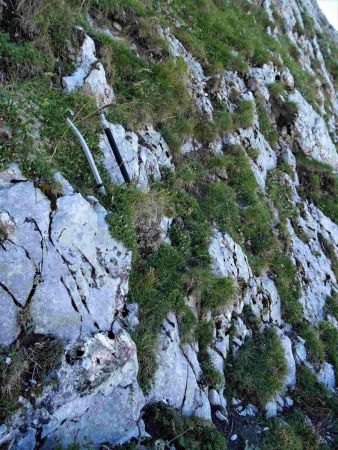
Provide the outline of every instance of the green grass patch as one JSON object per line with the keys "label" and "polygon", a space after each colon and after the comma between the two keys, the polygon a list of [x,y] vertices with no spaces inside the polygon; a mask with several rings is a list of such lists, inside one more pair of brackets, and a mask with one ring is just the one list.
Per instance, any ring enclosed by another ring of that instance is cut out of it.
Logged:
{"label": "green grass patch", "polygon": [[303,413],[296,409],[294,412],[287,414],[281,418],[275,418],[268,421],[267,425],[270,429],[267,434],[263,439],[260,445],[261,450],[320,450],[320,445],[315,433],[307,421]]}
{"label": "green grass patch", "polygon": [[259,128],[261,132],[268,142],[273,148],[278,142],[278,133],[275,126],[271,122],[269,115],[264,105],[264,98],[260,96],[256,98],[256,108],[258,116],[259,124]]}
{"label": "green grass patch", "polygon": [[315,363],[322,363],[325,358],[325,348],[324,344],[321,339],[320,333],[314,328],[310,324],[304,324],[299,332],[300,336],[306,341],[305,343],[308,355],[311,362]]}
{"label": "green grass patch", "polygon": [[275,281],[277,289],[281,299],[282,309],[282,315],[284,320],[289,323],[296,326],[302,323],[303,313],[302,307],[299,301],[300,295],[300,284],[297,275],[296,269],[289,256],[281,251],[278,251],[271,262],[271,268],[275,276]]}
{"label": "green grass patch", "polygon": [[284,351],[277,334],[274,329],[267,328],[261,333],[255,333],[252,337],[247,339],[242,347],[240,347],[236,355],[227,366],[225,371],[226,375],[226,382],[235,391],[235,395],[245,399],[257,405],[262,406],[267,402],[282,388],[287,369]]}
{"label": "green grass patch", "polygon": [[[48,374],[55,369],[61,364],[62,349],[62,345],[58,340],[44,336],[39,336],[29,335],[17,342],[12,347],[1,350],[0,355],[0,421],[2,422],[20,407],[18,400],[19,396],[29,393],[33,395],[40,395],[44,383],[46,383]],[[11,362],[9,364],[5,363],[7,359]],[[31,384],[31,380],[35,380],[35,384]]]}
{"label": "green grass patch", "polygon": [[337,320],[338,320],[338,294],[336,293],[331,296],[332,297],[327,298],[326,303],[324,309],[326,314],[331,315]]}
{"label": "green grass patch", "polygon": [[200,419],[201,418],[183,416],[178,412],[162,404],[156,404],[150,406],[146,409],[143,417],[146,425],[146,430],[153,438],[161,441],[170,442],[178,450],[223,450],[227,448],[225,437],[218,431],[211,421]]}
{"label": "green grass patch", "polygon": [[320,325],[320,332],[322,341],[325,349],[325,353],[327,358],[329,362],[333,365],[335,373],[335,377],[338,377],[338,330],[334,325],[327,321],[323,321]]}
{"label": "green grass patch", "polygon": [[278,169],[269,172],[268,175],[266,185],[267,193],[274,205],[277,209],[279,214],[279,218],[282,224],[286,223],[287,219],[293,220],[297,219],[299,213],[297,208],[292,202],[293,193],[290,185],[286,179],[283,172]]}
{"label": "green grass patch", "polygon": [[338,401],[336,397],[332,395],[322,383],[318,382],[315,375],[305,366],[298,366],[297,371],[297,383],[294,398],[301,409],[302,409],[303,413],[310,417],[314,424],[321,424],[325,423],[325,426],[331,428],[334,432],[335,427],[334,422],[338,412]]}
{"label": "green grass patch", "polygon": [[302,155],[297,155],[297,171],[300,183],[299,191],[302,197],[314,203],[317,207],[321,209],[324,214],[331,218],[334,222],[338,223],[338,176],[335,174],[330,166],[310,159]]}

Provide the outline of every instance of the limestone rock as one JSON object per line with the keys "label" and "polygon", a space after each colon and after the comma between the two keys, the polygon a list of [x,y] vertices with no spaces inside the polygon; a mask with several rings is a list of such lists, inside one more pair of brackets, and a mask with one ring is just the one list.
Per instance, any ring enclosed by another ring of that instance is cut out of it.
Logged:
{"label": "limestone rock", "polygon": [[93,40],[87,35],[86,35],[77,58],[77,68],[74,73],[70,76],[63,77],[62,81],[65,89],[69,92],[71,92],[82,87],[85,79],[90,72],[92,66],[97,60],[96,55],[95,44]]}
{"label": "limestone rock", "polygon": [[334,370],[332,365],[326,362],[323,362],[321,366],[319,371],[317,375],[317,379],[327,387],[330,391],[334,392],[335,390],[335,377]]}
{"label": "limestone rock", "polygon": [[[143,433],[143,426],[140,420],[141,409],[144,404],[144,397],[136,381],[138,366],[135,345],[128,334],[115,323],[110,337],[103,333],[99,333],[68,347],[65,358],[57,374],[58,382],[44,391],[43,396],[38,399],[35,409],[26,412],[24,416],[18,415],[15,420],[19,423],[42,423],[41,437],[43,441],[42,449],[54,449],[58,444],[67,447],[75,441],[82,446],[97,446],[104,443],[119,444]],[[17,432],[16,440],[17,448],[21,448],[27,437]]]}
{"label": "limestone rock", "polygon": [[97,62],[95,44],[92,38],[87,35],[86,34],[77,59],[77,67],[75,71],[72,75],[63,77],[62,82],[64,87],[67,92],[72,92],[76,90],[81,90],[84,94],[91,95],[95,98],[96,103],[98,107],[103,107],[113,102],[114,98],[114,92],[107,82],[104,67],[100,62]]}
{"label": "limestone rock", "polygon": [[109,331],[114,318],[115,311],[122,307],[124,297],[127,293],[131,259],[131,254],[122,245],[111,238],[107,225],[98,215],[92,206],[79,194],[59,197],[56,210],[52,212],[49,200],[31,182],[11,183],[9,178],[0,191],[0,202],[15,221],[16,226],[10,241],[5,241],[0,249],[1,281],[3,301],[1,307],[7,306],[9,311],[3,333],[3,342],[13,341],[18,336],[18,326],[16,319],[19,308],[29,302],[28,306],[36,333],[53,335],[67,341],[74,341],[80,337],[97,330]]}
{"label": "limestone rock", "polygon": [[158,360],[158,368],[156,372],[153,385],[147,397],[147,402],[162,401],[175,408],[181,410],[183,414],[190,415],[195,415],[207,419],[211,419],[210,405],[206,393],[198,386],[195,373],[192,367],[180,347],[180,343],[177,320],[174,314],[169,314],[167,319],[163,322],[163,330],[159,337],[157,356]]}
{"label": "limestone rock", "polygon": [[252,278],[252,272],[246,256],[239,245],[233,241],[233,239],[226,233],[222,233],[215,230],[210,241],[209,250],[212,260],[212,269],[217,276],[230,277],[244,281],[248,281],[251,276]]}
{"label": "limestone rock", "polygon": [[302,96],[298,90],[294,93],[289,95],[288,100],[296,103],[299,109],[299,113],[295,122],[295,138],[300,148],[304,153],[307,156],[317,161],[329,164],[336,170],[338,169],[338,155],[326,127],[323,119]]}

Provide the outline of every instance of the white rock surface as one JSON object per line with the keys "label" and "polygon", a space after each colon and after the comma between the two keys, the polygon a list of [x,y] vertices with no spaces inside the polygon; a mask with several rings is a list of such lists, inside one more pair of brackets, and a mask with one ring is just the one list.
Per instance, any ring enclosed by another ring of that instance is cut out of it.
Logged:
{"label": "white rock surface", "polygon": [[105,71],[103,65],[97,60],[96,53],[95,44],[92,38],[87,35],[86,34],[77,59],[77,67],[75,71],[72,75],[63,77],[62,80],[64,88],[68,92],[79,90],[83,93],[94,97],[98,107],[103,107],[113,102],[114,98],[114,93],[112,87],[107,83]]}
{"label": "white rock surface", "polygon": [[203,418],[210,419],[211,415],[210,406],[207,394],[198,386],[195,373],[193,367],[186,358],[180,346],[177,320],[174,314],[169,314],[167,319],[163,322],[163,330],[159,337],[157,356],[159,366],[156,372],[153,385],[147,397],[147,402],[162,401],[176,408],[181,410],[183,414],[189,415],[195,415]]}
{"label": "white rock surface", "polygon": [[209,250],[212,260],[212,269],[215,275],[225,277],[233,277],[231,278],[242,280],[247,282],[252,276],[252,272],[248,262],[247,256],[243,252],[241,248],[227,233],[223,233],[215,230],[210,241]]}
{"label": "white rock surface", "polygon": [[[331,262],[325,254],[321,246],[317,235],[313,235],[308,244],[302,241],[295,233],[290,223],[288,228],[292,241],[292,257],[298,269],[298,273],[301,283],[302,289],[300,301],[303,307],[305,317],[314,325],[318,324],[323,317],[323,309],[327,298],[331,295],[332,287],[337,287],[337,281],[332,269]],[[312,233],[316,230],[312,228]]]}
{"label": "white rock surface", "polygon": [[64,87],[68,92],[71,92],[82,87],[85,79],[90,72],[92,65],[97,62],[95,44],[93,40],[87,35],[86,35],[77,58],[77,64],[78,66],[74,73],[70,76],[66,76],[62,79]]}
{"label": "white rock surface", "polygon": [[319,371],[317,375],[317,379],[327,387],[330,391],[334,392],[335,390],[335,375],[334,370],[332,365],[326,362],[323,362],[321,366]]}
{"label": "white rock surface", "polygon": [[[128,334],[115,322],[113,328],[113,335],[109,338],[105,333],[99,333],[68,347],[67,356],[57,374],[58,382],[46,389],[42,397],[38,399],[35,409],[30,409],[22,415],[18,414],[15,419],[18,424],[26,423],[32,426],[36,423],[43,423],[41,437],[43,441],[42,449],[54,449],[58,444],[66,448],[75,441],[82,446],[95,446],[107,442],[114,444],[119,444],[143,433],[143,425],[140,419],[141,408],[144,404],[144,397],[136,381],[138,367],[136,347]],[[22,448],[27,439],[27,434],[16,431],[17,448]]]}
{"label": "white rock surface", "polygon": [[295,122],[295,135],[296,141],[305,155],[317,161],[329,164],[336,170],[338,170],[338,154],[328,132],[323,118],[316,113],[312,107],[303,97],[298,90],[294,93],[289,95],[288,100],[294,102],[298,105],[299,113]]}
{"label": "white rock surface", "polygon": [[[0,204],[14,218],[16,227],[10,242],[6,240],[0,248],[2,295],[5,304],[10,304],[6,325],[0,335],[4,342],[12,341],[18,336],[18,325],[14,319],[19,309],[28,302],[35,332],[56,336],[66,341],[76,339],[98,330],[108,331],[114,319],[115,311],[120,309],[127,291],[131,260],[131,253],[125,249],[123,245],[111,238],[106,224],[100,218],[91,205],[79,194],[60,197],[57,201],[57,209],[52,212],[49,200],[31,182],[13,183],[9,180],[0,189]],[[4,172],[0,176],[8,178],[9,173]]]}

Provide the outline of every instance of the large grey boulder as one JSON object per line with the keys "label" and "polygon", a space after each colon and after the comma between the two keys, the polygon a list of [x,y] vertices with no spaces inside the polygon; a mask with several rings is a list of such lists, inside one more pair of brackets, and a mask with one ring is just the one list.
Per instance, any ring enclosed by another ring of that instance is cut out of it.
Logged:
{"label": "large grey boulder", "polygon": [[124,297],[127,293],[131,259],[131,253],[120,243],[111,238],[107,224],[96,211],[94,206],[78,194],[60,197],[57,201],[56,210],[52,211],[50,202],[39,189],[35,188],[33,183],[27,181],[12,183],[11,180],[18,180],[21,175],[8,171],[1,174],[0,202],[2,210],[7,212],[15,225],[9,240],[4,240],[0,248],[0,264],[1,308],[9,307],[0,334],[0,345],[7,345],[14,341],[18,335],[18,312],[24,307],[28,309],[31,322],[36,333],[56,336],[65,341],[73,341],[95,331],[109,331],[115,315],[123,306]]}

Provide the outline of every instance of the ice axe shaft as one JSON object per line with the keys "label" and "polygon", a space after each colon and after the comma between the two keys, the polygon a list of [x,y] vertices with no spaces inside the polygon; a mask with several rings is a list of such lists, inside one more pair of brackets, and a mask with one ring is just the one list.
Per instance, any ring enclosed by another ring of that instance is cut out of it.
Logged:
{"label": "ice axe shaft", "polygon": [[105,194],[105,190],[103,182],[99,173],[91,152],[85,140],[79,130],[69,118],[67,118],[66,123],[70,128],[78,139],[86,156],[88,162],[96,182],[96,187],[101,193]]}
{"label": "ice axe shaft", "polygon": [[124,179],[125,183],[129,184],[131,181],[127,170],[114,138],[111,130],[109,126],[103,113],[100,114],[100,119],[105,132],[107,138],[119,168]]}

